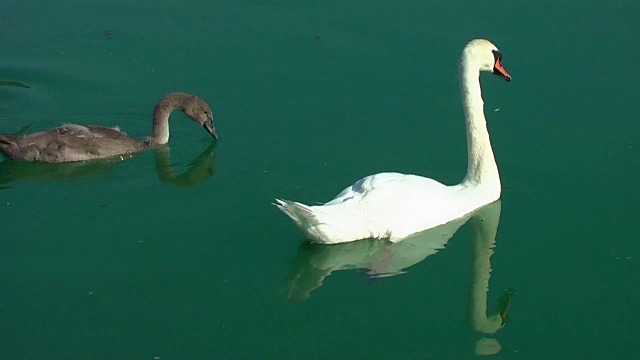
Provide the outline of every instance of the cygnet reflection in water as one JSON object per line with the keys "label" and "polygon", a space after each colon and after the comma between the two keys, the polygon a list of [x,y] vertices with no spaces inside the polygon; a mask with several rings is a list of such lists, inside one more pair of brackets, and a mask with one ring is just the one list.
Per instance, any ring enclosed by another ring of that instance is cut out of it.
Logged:
{"label": "cygnet reflection in water", "polygon": [[[23,162],[8,160],[0,163],[0,184],[8,184],[19,181],[33,181],[38,182],[83,180],[105,176],[124,160],[129,159],[132,155],[121,158],[120,157],[83,162],[72,162],[55,164],[34,162]],[[158,177],[162,181],[180,187],[192,186],[203,182],[215,174],[215,150],[218,142],[211,142],[208,147],[189,163],[182,173],[177,174],[171,161],[169,145],[165,145],[153,148],[152,152],[155,158],[155,166]],[[0,190],[12,187],[0,185]]]}

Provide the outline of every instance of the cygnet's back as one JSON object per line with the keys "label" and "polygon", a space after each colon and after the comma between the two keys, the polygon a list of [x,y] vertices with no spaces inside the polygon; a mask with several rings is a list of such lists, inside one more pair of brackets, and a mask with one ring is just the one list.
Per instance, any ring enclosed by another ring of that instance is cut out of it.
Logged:
{"label": "cygnet's back", "polygon": [[37,132],[20,138],[9,135],[0,136],[0,150],[11,159],[21,161],[33,161],[54,163],[63,162],[79,161],[110,157],[140,151],[143,147],[143,143],[129,137],[117,129],[91,125],[66,124],[60,127],[41,132]]}

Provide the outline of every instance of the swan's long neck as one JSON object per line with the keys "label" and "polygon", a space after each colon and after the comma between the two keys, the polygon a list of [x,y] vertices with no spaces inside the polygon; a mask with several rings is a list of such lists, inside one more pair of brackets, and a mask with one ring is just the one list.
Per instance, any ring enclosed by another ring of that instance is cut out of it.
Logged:
{"label": "swan's long neck", "polygon": [[153,121],[153,131],[151,136],[145,141],[149,146],[166,144],[169,139],[169,126],[168,121],[171,114],[176,108],[184,111],[184,99],[190,95],[184,94],[174,93],[166,96],[159,101],[154,108]]}
{"label": "swan's long neck", "polygon": [[464,56],[460,65],[460,79],[463,105],[465,114],[468,152],[468,165],[467,174],[462,183],[464,187],[481,188],[490,192],[492,197],[499,197],[501,188],[498,170],[491,145],[485,117],[479,77],[480,73],[479,67],[470,60],[468,56]]}

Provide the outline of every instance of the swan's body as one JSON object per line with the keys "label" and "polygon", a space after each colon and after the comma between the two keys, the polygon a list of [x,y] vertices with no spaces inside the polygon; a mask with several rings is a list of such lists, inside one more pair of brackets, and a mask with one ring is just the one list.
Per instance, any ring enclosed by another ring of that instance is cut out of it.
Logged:
{"label": "swan's body", "polygon": [[479,79],[480,71],[492,71],[508,80],[512,79],[501,65],[501,54],[493,44],[486,40],[473,40],[467,44],[462,53],[460,68],[460,82],[466,122],[468,149],[468,166],[467,175],[459,185],[447,186],[431,179],[419,176],[396,173],[382,173],[366,177],[345,189],[332,200],[322,206],[308,206],[297,202],[276,199],[276,205],[313,241],[327,244],[347,242],[367,238],[387,238],[393,241],[398,241],[412,234],[462,218],[475,210],[500,198],[501,188],[499,174],[491,146],[485,119]]}
{"label": "swan's body", "polygon": [[215,138],[217,137],[212,121],[213,116],[210,108],[205,101],[195,96],[183,93],[171,93],[162,98],[155,106],[153,120],[153,134],[145,141],[139,141],[130,137],[118,129],[94,125],[67,124],[45,131],[33,133],[22,137],[7,135],[0,136],[0,151],[13,160],[22,161],[32,161],[54,163],[79,161],[99,159],[138,152],[148,147],[166,144],[169,138],[168,118],[173,110],[180,109],[193,120],[200,124]]}

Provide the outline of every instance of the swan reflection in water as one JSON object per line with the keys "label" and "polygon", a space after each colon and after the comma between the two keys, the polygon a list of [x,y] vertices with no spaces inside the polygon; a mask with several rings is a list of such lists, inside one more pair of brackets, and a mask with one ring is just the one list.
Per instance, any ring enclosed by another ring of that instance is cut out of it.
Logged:
{"label": "swan reflection in water", "polygon": [[[472,281],[470,299],[470,321],[475,330],[484,334],[494,334],[505,325],[513,291],[508,288],[499,300],[495,310],[487,313],[487,296],[491,271],[490,257],[493,253],[501,209],[501,202],[499,200],[477,210],[466,217],[429,230],[418,233],[396,243],[374,239],[357,241],[349,243],[330,245],[322,245],[307,243],[302,244],[297,255],[293,260],[288,283],[288,294],[290,299],[300,301],[307,299],[312,291],[322,286],[324,279],[334,271],[354,269],[363,269],[370,278],[392,277],[404,273],[407,268],[424,260],[429,256],[444,248],[448,240],[468,221],[471,227],[472,253]],[[485,337],[477,341],[475,350],[477,355],[486,355],[498,353],[502,347],[495,338]]]}
{"label": "swan reflection in water", "polygon": [[[11,188],[3,185],[21,180],[36,181],[78,180],[94,178],[114,169],[121,162],[139,154],[133,154],[98,160],[61,163],[20,162],[7,159],[0,163],[0,190]],[[147,150],[154,154],[157,174],[161,181],[172,184],[178,187],[185,187],[199,184],[215,174],[215,151],[218,141],[214,141],[200,154],[188,164],[186,171],[177,175],[171,162],[169,145],[160,146]]]}
{"label": "swan reflection in water", "polygon": [[168,146],[163,146],[152,149],[155,155],[156,169],[160,180],[164,182],[170,183],[178,187],[186,187],[198,184],[204,181],[215,174],[215,149],[218,141],[214,141],[197,157],[189,163],[187,171],[177,176],[171,163],[170,150]]}

